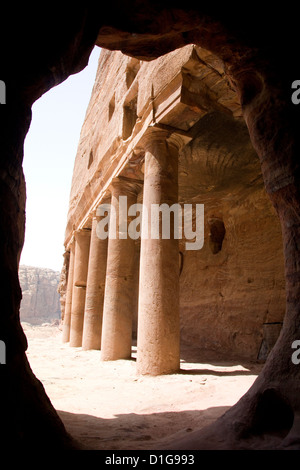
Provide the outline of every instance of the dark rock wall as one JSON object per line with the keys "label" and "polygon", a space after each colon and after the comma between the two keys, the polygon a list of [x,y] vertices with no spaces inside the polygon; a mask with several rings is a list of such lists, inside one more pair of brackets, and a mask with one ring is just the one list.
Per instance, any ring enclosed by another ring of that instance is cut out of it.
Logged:
{"label": "dark rock wall", "polygon": [[[210,2],[188,1],[157,2],[153,1],[111,1],[104,10],[103,5],[73,4],[71,9],[56,8],[54,4],[37,11],[36,6],[8,4],[2,6],[1,16],[7,27],[1,30],[1,78],[6,84],[6,104],[1,106],[0,115],[1,132],[0,139],[0,291],[1,305],[0,330],[7,347],[7,364],[1,368],[1,390],[5,406],[1,418],[1,429],[7,431],[1,440],[2,446],[37,448],[65,448],[73,445],[42,387],[32,373],[25,354],[27,343],[19,321],[21,293],[18,277],[18,262],[24,239],[25,215],[25,185],[22,168],[23,143],[30,124],[32,103],[45,92],[85,66],[94,44],[113,49],[119,49],[133,56],[150,59],[189,43],[198,44],[211,51],[224,61],[230,79],[242,103],[243,114],[253,146],[259,157],[266,190],[279,216],[283,241],[286,289],[286,312],[280,337],[268,358],[262,373],[246,395],[207,432],[204,442],[200,435],[190,435],[184,449],[200,448],[217,443],[225,448],[245,447],[250,435],[252,448],[259,442],[267,443],[278,406],[289,411],[288,430],[285,420],[279,420],[275,430],[279,438],[276,446],[300,448],[299,424],[300,420],[300,368],[291,361],[291,343],[299,339],[300,323],[300,257],[299,236],[300,202],[299,125],[300,111],[291,101],[291,83],[300,77],[297,56],[299,14],[296,5],[280,4],[264,9],[254,3],[236,7],[223,2],[221,7]],[[273,397],[268,412],[264,414],[265,404],[269,396]]]}

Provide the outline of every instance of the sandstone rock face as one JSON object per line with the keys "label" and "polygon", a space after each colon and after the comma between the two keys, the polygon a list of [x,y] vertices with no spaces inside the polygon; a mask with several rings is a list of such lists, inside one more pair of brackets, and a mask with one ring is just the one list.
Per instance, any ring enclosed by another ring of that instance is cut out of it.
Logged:
{"label": "sandstone rock face", "polygon": [[[72,4],[72,8],[48,9],[46,14],[36,22],[36,8],[27,4],[19,5],[17,13],[13,4],[3,5],[3,16],[10,27],[2,30],[2,79],[6,84],[8,106],[1,106],[1,169],[0,184],[1,204],[0,219],[1,335],[7,346],[7,364],[3,371],[5,375],[2,390],[4,404],[2,426],[7,432],[7,438],[1,443],[14,451],[34,444],[43,450],[73,446],[40,383],[32,373],[25,354],[27,343],[19,321],[19,310],[21,295],[18,278],[18,263],[24,240],[25,216],[25,184],[22,168],[23,143],[30,124],[32,104],[45,92],[85,66],[94,44],[111,49],[117,49],[143,60],[152,59],[190,43],[204,47],[224,62],[234,88],[241,101],[243,115],[254,147],[260,160],[266,190],[277,212],[281,224],[284,252],[286,291],[286,314],[281,334],[260,376],[246,395],[204,435],[187,436],[188,443],[180,449],[221,448],[248,448],[300,448],[299,417],[300,404],[299,381],[300,368],[291,361],[291,343],[299,338],[300,259],[299,240],[300,199],[299,194],[299,108],[291,103],[291,84],[299,75],[299,64],[295,59],[298,40],[298,7],[285,4],[272,8],[272,22],[269,10],[250,5],[246,14],[237,15],[235,8],[225,3],[217,9],[214,3],[190,1],[164,4],[147,0],[143,1],[109,2],[104,12],[103,5]],[[12,59],[19,47],[21,37],[24,54],[20,54],[17,61]],[[278,440],[271,443],[272,433]],[[288,25],[283,35],[281,28]]]}
{"label": "sandstone rock face", "polygon": [[[207,358],[257,360],[265,338],[266,324],[281,324],[285,310],[285,293],[282,242],[279,220],[264,190],[259,159],[250,141],[238,97],[230,85],[223,62],[204,48],[188,45],[150,62],[141,61],[116,52],[102,50],[95,83],[81,132],[74,168],[65,241],[67,251],[74,230],[90,224],[91,214],[104,195],[108,194],[112,177],[120,174],[128,180],[141,182],[139,202],[143,202],[144,158],[143,137],[149,130],[149,126],[167,128],[189,137],[179,154],[178,185],[179,189],[178,200],[181,204],[204,204],[204,247],[200,250],[190,251],[185,249],[186,239],[180,241],[181,270],[180,281],[180,308],[181,342],[198,354],[200,360]],[[134,311],[135,323],[138,324],[138,313]]]}
{"label": "sandstone rock face", "polygon": [[20,316],[21,320],[33,324],[38,324],[60,319],[61,316],[60,301],[59,293],[57,291],[60,278],[60,273],[50,269],[27,266],[21,265],[19,269],[19,276],[22,292],[22,298],[20,312]]}
{"label": "sandstone rock face", "polygon": [[265,192],[259,162],[243,123],[224,114],[217,112],[206,115],[199,123],[196,137],[182,150],[180,158],[179,185],[180,200],[185,203],[192,201],[204,205],[204,247],[197,251],[185,251],[185,243],[180,243],[183,262],[180,284],[181,337],[183,343],[189,345],[198,351],[199,360],[215,357],[224,360],[231,358],[258,360],[261,346],[265,340],[266,324],[281,323],[285,312],[285,295],[284,266],[280,225],[276,213]]}
{"label": "sandstone rock face", "polygon": [[[284,275],[280,228],[271,206],[262,188],[258,188],[254,191],[242,191],[227,198],[217,197],[202,198],[205,205],[205,241],[201,251],[183,251],[183,266],[180,281],[181,334],[183,343],[192,348],[200,360],[214,357],[222,360],[235,359],[258,359],[261,346],[265,339],[266,324],[281,323],[284,317],[285,307]],[[210,221],[214,217],[219,217],[224,223],[226,231],[220,252],[215,253],[210,242],[211,236]]]}

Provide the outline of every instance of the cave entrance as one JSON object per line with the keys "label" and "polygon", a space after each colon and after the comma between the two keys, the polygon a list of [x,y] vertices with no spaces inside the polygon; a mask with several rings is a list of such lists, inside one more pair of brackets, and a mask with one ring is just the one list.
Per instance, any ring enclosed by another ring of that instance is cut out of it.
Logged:
{"label": "cave entrance", "polygon": [[[180,249],[180,285],[181,335],[183,358],[181,366],[183,372],[181,386],[190,380],[196,387],[210,385],[208,377],[222,377],[225,383],[228,377],[249,378],[244,391],[247,390],[260,369],[246,362],[256,360],[262,338],[262,327],[266,323],[283,317],[284,293],[283,274],[278,262],[281,252],[281,235],[276,216],[265,194],[258,159],[251,145],[246,127],[243,120],[213,107],[204,113],[200,121],[196,125],[193,139],[179,154],[179,197],[181,202],[197,201],[205,206],[206,219],[204,248],[195,253]],[[102,425],[101,420],[112,419],[112,415],[104,415],[99,409],[103,404],[95,387],[95,370],[99,369],[99,351],[88,352],[57,345],[55,333],[53,337],[53,353],[58,349],[66,355],[66,362],[61,361],[62,368],[58,375],[62,382],[67,375],[66,392],[72,391],[69,411],[62,407],[63,400],[56,396],[56,384],[49,375],[45,377],[46,390],[67,426],[74,432],[79,440],[86,440],[91,444],[91,436],[84,437],[86,430],[84,422],[99,429]],[[117,374],[123,374],[136,382],[131,362],[123,363],[123,373],[117,364],[107,368],[107,393],[105,398],[116,414],[119,409],[122,432],[117,437],[121,439],[128,430],[124,423],[129,419],[125,410],[117,404],[115,394],[125,387],[126,393],[132,393],[120,381],[116,390]],[[141,67],[134,76],[126,77],[130,92],[129,99],[123,104],[122,140],[127,142],[134,133],[138,115],[138,99],[139,87],[134,85]],[[92,184],[91,173],[96,171],[98,178],[103,173],[97,168],[97,132],[91,132],[94,140],[91,149],[87,152],[83,143],[89,135],[82,131],[79,147],[79,158],[82,177],[74,180],[75,185],[80,185],[88,174],[90,191]],[[107,121],[109,126],[116,125],[118,97],[114,88],[112,96],[108,96]],[[141,418],[142,408],[131,406],[139,417],[132,420],[137,432],[136,437],[140,435],[140,419],[145,424],[153,413],[148,410],[145,417]],[[137,151],[125,179],[139,174],[136,169],[143,161]],[[90,404],[102,416],[93,423],[86,417]],[[153,417],[153,429],[142,435],[142,440],[151,442],[157,422]],[[74,413],[86,415],[81,419],[80,430],[74,430]],[[91,383],[95,390],[88,389],[81,393],[82,380]],[[170,379],[166,377],[165,387],[175,387],[174,377]],[[166,402],[167,411],[163,411],[166,429],[170,411]],[[232,404],[244,392],[237,386],[239,396],[232,394]],[[192,420],[196,427],[194,413],[189,413],[184,417]],[[184,87],[195,85],[193,80],[189,81],[185,78]],[[273,241],[273,253],[268,249],[271,236]],[[178,125],[177,116],[173,114],[173,125]],[[165,115],[157,105],[156,116],[159,110],[165,121]],[[221,406],[215,417],[225,411]],[[215,362],[207,366],[203,366],[204,361]],[[77,398],[83,394],[86,398],[79,402]],[[185,115],[191,116],[189,109],[184,110]],[[53,355],[51,363],[55,364],[57,357]],[[191,73],[192,65],[183,73]],[[100,389],[104,382],[97,382]],[[178,402],[174,408],[178,414]],[[81,369],[74,368],[79,362]],[[179,103],[178,108],[182,109],[183,104]],[[32,356],[32,363],[38,359]],[[110,142],[115,152],[114,142]],[[82,197],[80,204],[86,202]],[[140,400],[144,407],[146,401]],[[104,363],[102,369],[104,375],[105,369]],[[136,445],[133,439],[130,445]],[[88,111],[93,114],[91,106]]]}

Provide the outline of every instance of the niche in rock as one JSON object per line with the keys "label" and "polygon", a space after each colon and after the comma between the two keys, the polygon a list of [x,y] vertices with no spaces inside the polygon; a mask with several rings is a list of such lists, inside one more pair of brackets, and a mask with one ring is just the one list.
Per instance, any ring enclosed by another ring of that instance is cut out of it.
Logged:
{"label": "niche in rock", "polygon": [[218,218],[212,218],[208,220],[209,228],[209,244],[212,254],[216,254],[221,251],[223,242],[225,235],[226,232],[223,220],[222,220]]}
{"label": "niche in rock", "polygon": [[131,135],[135,126],[137,118],[137,94],[131,101],[124,105],[123,119],[123,123],[122,136],[123,140],[127,140]]}

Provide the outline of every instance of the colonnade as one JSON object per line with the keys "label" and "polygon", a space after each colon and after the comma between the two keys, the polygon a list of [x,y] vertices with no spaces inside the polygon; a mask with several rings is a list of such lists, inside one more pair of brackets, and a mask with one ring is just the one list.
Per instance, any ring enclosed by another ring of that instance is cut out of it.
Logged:
{"label": "colonnade", "polygon": [[133,310],[137,300],[134,296],[138,293],[137,368],[139,374],[159,375],[178,371],[180,366],[179,286],[179,242],[171,231],[170,239],[163,239],[160,233],[157,239],[143,237],[144,233],[151,233],[151,217],[143,218],[139,265],[139,280],[137,289],[134,263],[136,242],[126,233],[130,220],[119,220],[119,196],[126,196],[128,207],[136,203],[139,191],[143,191],[143,204],[150,214],[151,204],[165,204],[171,205],[178,202],[178,154],[183,142],[179,137],[168,139],[163,131],[150,132],[144,142],[145,151],[144,180],[143,186],[122,177],[115,178],[110,185],[111,207],[115,209],[116,225],[114,236],[110,233],[115,227],[110,223],[108,238],[102,239],[97,236],[98,216],[94,215],[91,228],[76,231],[70,248],[70,257],[63,331],[63,341],[84,349],[100,349],[101,361],[125,359],[131,358]]}

